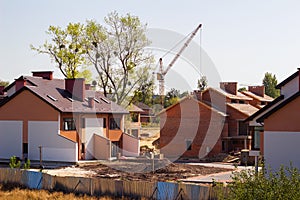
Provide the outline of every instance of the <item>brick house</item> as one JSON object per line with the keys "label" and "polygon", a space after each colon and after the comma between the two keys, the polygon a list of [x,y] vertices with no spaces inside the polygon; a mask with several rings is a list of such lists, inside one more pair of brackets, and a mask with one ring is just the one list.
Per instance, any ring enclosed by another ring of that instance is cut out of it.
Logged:
{"label": "brick house", "polygon": [[252,98],[253,99],[249,101],[249,105],[250,104],[260,109],[269,103],[273,101],[273,98],[265,94],[265,88],[262,84],[262,86],[248,86],[248,90],[246,91],[242,91],[243,94]]}
{"label": "brick house", "polygon": [[253,136],[248,121],[244,121],[260,109],[261,105],[270,103],[270,98],[257,92],[263,92],[264,87],[256,86],[249,87],[249,91],[242,92],[238,92],[236,82],[220,82],[220,88],[208,88],[202,92],[198,91],[194,91],[193,97],[189,96],[184,98],[176,104],[171,106],[160,113],[160,130],[161,128],[159,143],[160,151],[168,156],[179,157],[196,157],[201,158],[205,156],[212,156],[222,152],[227,153],[234,151],[239,151],[242,149],[251,149]]}
{"label": "brick house", "polygon": [[152,120],[154,116],[153,112],[151,107],[150,107],[144,103],[140,102],[138,102],[134,104],[139,108],[143,110],[140,114],[140,119],[141,123],[148,123],[152,122]]}
{"label": "brick house", "polygon": [[250,102],[253,102],[253,98],[240,92],[238,92],[237,87],[237,82],[220,82],[220,88],[209,88],[204,91],[201,96],[201,100],[205,103],[219,110],[221,110],[227,114],[226,120],[228,124],[228,137],[223,137],[223,148],[225,152],[238,151],[242,149],[247,149],[251,148],[251,141],[252,137],[249,133],[249,123],[243,121],[258,110],[258,108],[250,104]]}
{"label": "brick house", "polygon": [[222,151],[222,144],[221,137],[227,137],[227,125],[225,121],[226,114],[221,112],[190,96],[187,96],[175,104],[167,108],[159,113],[160,119],[160,140],[159,142],[160,152],[170,159],[177,159],[180,157],[201,158],[214,155]]}
{"label": "brick house", "polygon": [[280,83],[275,87],[280,90],[281,95],[272,102],[256,113],[249,117],[250,123],[256,123],[263,124],[264,128],[263,132],[261,132],[261,150],[264,157],[266,166],[277,169],[282,165],[289,166],[291,161],[294,167],[300,168],[300,159],[298,150],[300,139],[300,125],[299,121],[300,117],[299,107],[300,103],[300,70],[298,70]]}
{"label": "brick house", "polygon": [[128,112],[129,110],[129,114],[126,118],[126,130],[128,134],[132,135],[137,138],[141,137],[140,136],[141,128],[141,113],[145,112],[134,104],[130,104],[127,108]]}
{"label": "brick house", "polygon": [[52,71],[46,72],[33,72],[33,76],[22,76],[17,79],[5,89],[8,97],[0,104],[0,159],[8,159],[14,155],[21,158],[27,157],[32,160],[39,160],[39,146],[42,147],[43,160],[50,161],[76,162],[79,160],[102,159],[110,159],[117,156],[117,152],[126,155],[139,155],[139,143],[138,139],[130,135],[124,133],[124,115],[128,114],[128,111],[106,98],[102,93],[90,90],[89,85],[85,85],[84,79],[54,79]]}

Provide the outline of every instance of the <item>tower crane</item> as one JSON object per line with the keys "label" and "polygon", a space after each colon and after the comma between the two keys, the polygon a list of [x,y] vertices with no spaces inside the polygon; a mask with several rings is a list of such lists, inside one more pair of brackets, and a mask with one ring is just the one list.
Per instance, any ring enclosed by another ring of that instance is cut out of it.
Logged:
{"label": "tower crane", "polygon": [[157,74],[157,79],[159,82],[159,94],[161,98],[161,102],[163,105],[163,98],[165,90],[165,76],[173,65],[177,60],[181,54],[186,48],[194,37],[200,28],[201,28],[202,24],[199,24],[195,30],[193,31],[188,39],[184,44],[183,47],[182,47],[171,61],[165,70],[163,66],[162,58],[159,59],[159,71]]}

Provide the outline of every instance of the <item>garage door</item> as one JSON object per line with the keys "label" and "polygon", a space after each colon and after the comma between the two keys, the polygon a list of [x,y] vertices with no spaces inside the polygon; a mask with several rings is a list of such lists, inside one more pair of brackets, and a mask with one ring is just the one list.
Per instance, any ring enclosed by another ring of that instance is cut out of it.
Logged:
{"label": "garage door", "polygon": [[3,159],[8,159],[12,156],[16,156],[22,158],[22,132],[23,122],[21,121],[0,121],[0,158]]}

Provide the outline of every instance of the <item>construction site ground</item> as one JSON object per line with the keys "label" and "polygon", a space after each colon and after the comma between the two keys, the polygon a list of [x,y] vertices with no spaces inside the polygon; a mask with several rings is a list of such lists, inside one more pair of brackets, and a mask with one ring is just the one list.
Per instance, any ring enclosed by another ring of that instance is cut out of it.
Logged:
{"label": "construction site ground", "polygon": [[143,162],[121,161],[100,161],[96,162],[82,163],[76,166],[66,167],[61,168],[57,169],[44,169],[43,172],[53,175],[60,176],[92,177],[97,177],[113,179],[130,180],[158,181],[176,181],[193,177],[202,176],[224,172],[229,172],[233,171],[233,169],[217,167],[209,167],[198,165],[194,165],[178,163],[167,163],[167,159],[162,161],[156,161],[155,166],[155,171],[151,171],[153,166],[151,162]]}
{"label": "construction site ground", "polygon": [[[182,160],[181,163],[172,163],[166,159],[161,160],[157,159],[153,162],[148,156],[149,152],[159,153],[159,152],[152,143],[159,138],[159,127],[153,127],[149,128],[143,128],[142,135],[140,142],[141,147],[146,147],[145,150],[146,155],[142,158],[123,158],[119,160],[109,161],[92,161],[80,162],[79,165],[59,168],[55,169],[44,169],[43,171],[52,175],[61,176],[97,177],[114,179],[131,180],[158,181],[174,181],[187,179],[187,180],[193,177],[205,176],[227,172],[230,173],[235,170],[233,167],[225,167],[228,165],[218,165],[215,167],[212,165],[207,166],[199,164],[188,164],[196,161],[190,160]],[[207,160],[204,162],[212,162],[216,160]],[[222,159],[223,159],[223,155],[221,155]],[[216,159],[220,161],[220,158]]]}

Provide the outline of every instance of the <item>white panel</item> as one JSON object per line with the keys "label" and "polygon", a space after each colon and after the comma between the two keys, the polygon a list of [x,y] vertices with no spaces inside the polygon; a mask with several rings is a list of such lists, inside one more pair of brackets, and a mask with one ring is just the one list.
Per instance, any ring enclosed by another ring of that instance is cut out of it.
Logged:
{"label": "white panel", "polygon": [[267,169],[269,166],[273,169],[278,169],[281,165],[288,166],[289,166],[291,161],[293,165],[293,166],[300,168],[299,144],[300,142],[300,132],[283,132],[265,131],[264,134],[264,156]]}
{"label": "white panel", "polygon": [[287,98],[291,96],[297,92],[299,91],[299,78],[298,76],[296,77],[281,88],[281,94],[285,96],[284,98],[286,99]]}
{"label": "white panel", "polygon": [[7,159],[8,159],[12,156],[16,156],[22,158],[22,136],[23,122],[21,121],[0,121],[0,158]]}
{"label": "white panel", "polygon": [[8,97],[12,96],[15,92],[15,86],[14,86],[10,88],[7,92]]}
{"label": "white panel", "polygon": [[52,161],[73,162],[77,162],[78,158],[77,143],[67,139],[59,135],[59,123],[56,121],[28,121],[28,147],[29,151],[28,154],[28,158],[32,160],[39,160],[40,153],[39,152],[39,146],[42,146],[42,160]]}
{"label": "white panel", "polygon": [[94,142],[93,135],[95,134],[103,137],[103,118],[85,118],[85,127],[86,125],[85,132],[85,138],[86,152],[85,159],[92,159],[95,157],[94,154]]}

